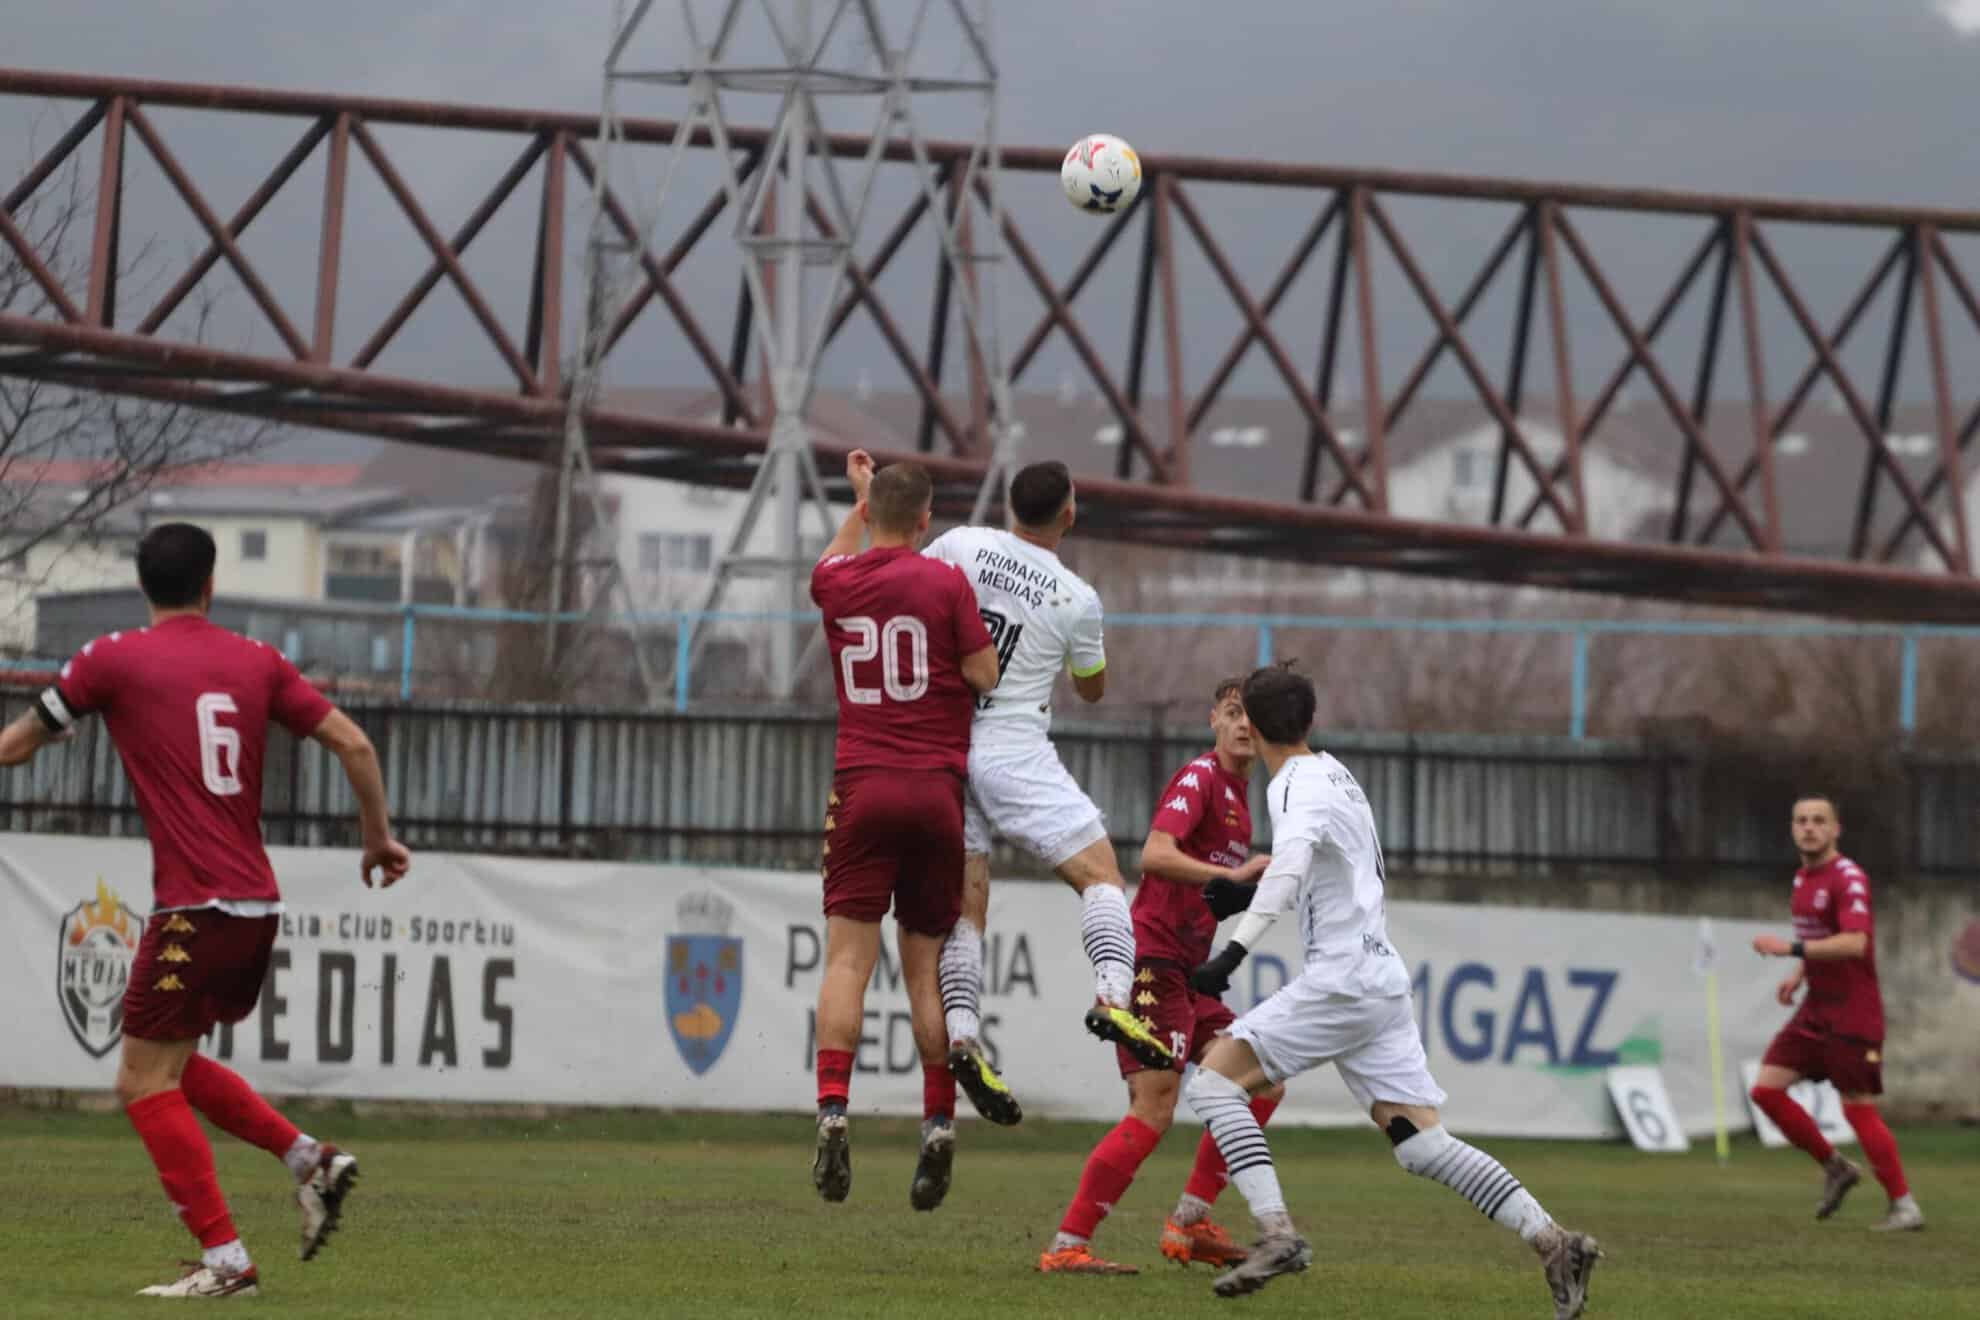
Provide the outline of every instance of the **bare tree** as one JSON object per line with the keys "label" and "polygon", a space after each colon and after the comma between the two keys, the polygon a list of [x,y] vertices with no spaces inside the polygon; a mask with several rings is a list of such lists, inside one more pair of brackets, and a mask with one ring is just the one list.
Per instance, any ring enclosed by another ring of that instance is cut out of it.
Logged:
{"label": "bare tree", "polygon": [[[33,550],[93,543],[131,520],[140,501],[153,487],[257,450],[272,437],[273,427],[165,401],[119,397],[62,381],[61,365],[29,354],[10,369],[0,369],[0,546],[15,565],[26,565]],[[83,185],[74,159],[11,214],[32,253],[52,280],[66,290],[87,285],[94,199]],[[0,311],[33,319],[55,315],[54,300],[20,251],[0,243]],[[156,243],[145,243],[118,264],[117,283],[130,294],[155,286],[164,269]],[[217,297],[201,291],[185,312],[193,338],[205,339],[218,305]]]}

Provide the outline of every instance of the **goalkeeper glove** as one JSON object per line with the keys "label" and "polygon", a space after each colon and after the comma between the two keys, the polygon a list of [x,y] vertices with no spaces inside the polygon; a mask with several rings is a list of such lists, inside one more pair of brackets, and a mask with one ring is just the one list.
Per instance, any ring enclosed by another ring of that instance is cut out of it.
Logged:
{"label": "goalkeeper glove", "polygon": [[1234,940],[1227,943],[1216,956],[1194,969],[1190,979],[1193,990],[1211,996],[1220,996],[1229,988],[1231,975],[1249,952],[1243,945]]}
{"label": "goalkeeper glove", "polygon": [[1221,921],[1247,909],[1256,890],[1256,883],[1240,883],[1228,876],[1219,876],[1205,883],[1202,892],[1203,898],[1217,920]]}

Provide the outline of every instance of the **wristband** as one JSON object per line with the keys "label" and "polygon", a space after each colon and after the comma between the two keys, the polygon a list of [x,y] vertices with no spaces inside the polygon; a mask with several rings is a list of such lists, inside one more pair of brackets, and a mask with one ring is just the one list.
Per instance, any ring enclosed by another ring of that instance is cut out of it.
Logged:
{"label": "wristband", "polygon": [[1805,957],[1804,948],[1804,941],[1797,939],[1792,942],[1790,949],[1790,956],[1799,959]]}

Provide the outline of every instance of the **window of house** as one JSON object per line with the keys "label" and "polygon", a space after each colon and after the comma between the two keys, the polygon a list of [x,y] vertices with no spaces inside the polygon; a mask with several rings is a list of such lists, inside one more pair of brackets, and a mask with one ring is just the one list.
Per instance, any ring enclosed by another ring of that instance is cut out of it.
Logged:
{"label": "window of house", "polygon": [[1480,476],[1478,466],[1479,452],[1469,447],[1457,449],[1454,454],[1454,484],[1461,489],[1472,488],[1479,484]]}
{"label": "window of house", "polygon": [[663,572],[686,573],[707,573],[712,565],[712,536],[708,534],[686,534],[642,533],[639,538],[639,569],[643,574],[657,575]]}
{"label": "window of house", "polygon": [[243,561],[264,561],[267,556],[267,536],[265,530],[243,530],[240,540],[240,554]]}

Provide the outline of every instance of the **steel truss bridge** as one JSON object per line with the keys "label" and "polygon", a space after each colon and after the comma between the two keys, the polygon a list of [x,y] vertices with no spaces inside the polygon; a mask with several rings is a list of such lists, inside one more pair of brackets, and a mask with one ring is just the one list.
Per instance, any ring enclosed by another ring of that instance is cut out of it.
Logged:
{"label": "steel truss bridge", "polygon": [[[1042,314],[1008,354],[1015,382],[1058,335],[1122,431],[1114,476],[1081,482],[1083,526],[1111,539],[1294,561],[1863,618],[1949,622],[1980,617],[1962,472],[1980,408],[1955,390],[1948,336],[1980,329],[1980,300],[1951,239],[1980,233],[1980,215],[1189,157],[1151,157],[1138,205],[1102,226],[1069,274],[1055,278],[1014,210],[1002,211],[1009,280],[1035,289]],[[575,338],[569,214],[596,170],[598,120],[586,115],[0,69],[0,96],[55,103],[63,132],[19,173],[0,175],[0,271],[15,268],[22,288],[0,311],[0,374],[456,450],[542,460],[563,436],[565,365]],[[693,305],[675,277],[697,245],[731,243],[718,190],[660,246],[637,242],[636,198],[610,196],[608,210],[646,281],[610,333],[616,347],[641,315],[665,316],[722,402],[720,421],[689,422],[600,407],[587,420],[598,469],[745,486],[767,442],[764,398],[748,354],[750,306]],[[967,403],[970,345],[952,343],[948,267],[912,285],[913,309],[879,284],[931,207],[919,192],[872,249],[858,253],[831,331],[864,314],[922,404],[916,458],[933,472],[944,512],[967,511],[989,459],[984,408]],[[1388,442],[1436,369],[1454,366],[1471,402],[1498,427],[1495,497],[1483,523],[1417,521],[1390,514]],[[1254,348],[1306,423],[1300,480],[1269,498],[1233,499],[1198,488],[1206,416]],[[1583,467],[1626,389],[1646,391],[1669,417],[1668,529],[1658,539],[1616,539],[1591,532]],[[1833,480],[1853,484],[1858,514],[1846,556],[1789,553],[1777,444],[1819,387],[1832,392],[1863,449]],[[440,285],[450,285],[507,375],[478,385],[440,383],[379,365],[395,338]],[[387,145],[409,129],[500,143],[512,163],[450,233]],[[346,241],[347,197],[364,170],[406,219],[424,267],[379,324],[355,324],[353,289],[381,264]],[[1448,301],[1394,217],[1418,199],[1498,203],[1512,219]],[[1701,235],[1648,308],[1629,308],[1586,232],[1603,215],[1686,224]],[[1231,257],[1214,200],[1223,184],[1270,188],[1276,207],[1312,217],[1269,287],[1250,288]],[[147,207],[126,205],[126,175],[142,152],[196,220],[205,249],[155,288],[129,289],[125,263],[149,236]],[[1781,228],[1850,229],[1883,253],[1837,321],[1819,323]],[[187,159],[213,159],[248,119],[279,126],[292,144],[231,214]],[[256,219],[307,189],[312,295],[298,301],[245,248]],[[257,309],[262,348],[216,348],[188,328],[189,298],[216,267],[227,269]],[[1885,442],[1904,379],[1921,371],[1931,384],[1935,449],[1925,464],[1899,462]],[[1111,252],[1125,246],[1135,267],[1125,336],[1090,325],[1075,305]],[[1192,329],[1176,275],[1184,253],[1213,272],[1240,324],[1223,343]],[[535,259],[473,274],[465,254],[494,219],[518,207],[533,213]],[[22,216],[67,170],[89,187],[64,260]],[[948,204],[987,224],[994,213],[961,144],[935,142],[928,151]],[[1622,353],[1594,391],[1572,369],[1600,355],[1565,309],[1570,287],[1593,299]],[[1272,318],[1313,261],[1321,262],[1319,342],[1287,343]],[[1399,295],[1427,314],[1431,335],[1414,356],[1381,360],[1377,313]],[[1783,315],[1805,368],[1768,380],[1762,296]],[[1487,360],[1472,314],[1495,286],[1516,300],[1512,332]],[[1006,175],[1057,171],[1060,149],[1002,148]],[[1335,390],[1350,357],[1358,364],[1357,436],[1346,438]],[[1522,410],[1542,394],[1558,443],[1547,453]],[[627,143],[668,144],[673,123],[627,120]],[[1707,435],[1714,406],[1741,418],[1741,444]],[[729,143],[748,170],[773,144],[741,131]],[[1844,363],[1876,334],[1872,372]],[[866,139],[831,137],[832,154],[860,156]],[[888,144],[883,159],[914,169],[906,144]],[[844,458],[838,445],[818,444],[828,471]],[[1703,324],[1674,334],[1688,302]],[[1731,394],[1722,356],[1744,366]],[[1530,494],[1508,499],[1515,470]]]}

